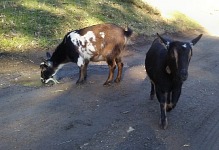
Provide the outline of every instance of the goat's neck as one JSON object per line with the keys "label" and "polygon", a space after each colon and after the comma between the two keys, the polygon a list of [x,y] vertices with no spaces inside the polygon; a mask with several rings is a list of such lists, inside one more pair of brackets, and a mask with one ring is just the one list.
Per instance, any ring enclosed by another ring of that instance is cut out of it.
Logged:
{"label": "goat's neck", "polygon": [[55,51],[52,56],[50,60],[53,62],[53,67],[56,68],[62,64],[68,63],[67,62],[66,56],[62,54],[63,55],[58,55],[60,54]]}
{"label": "goat's neck", "polygon": [[178,84],[178,83],[182,83],[181,79],[178,77],[177,72],[177,68],[175,64],[175,62],[167,61],[166,65],[165,66],[165,70],[168,75],[169,75],[172,80]]}

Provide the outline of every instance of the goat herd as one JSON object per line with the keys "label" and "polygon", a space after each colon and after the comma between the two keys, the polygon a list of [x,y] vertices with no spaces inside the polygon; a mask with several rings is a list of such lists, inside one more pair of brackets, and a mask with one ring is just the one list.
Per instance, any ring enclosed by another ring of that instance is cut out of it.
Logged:
{"label": "goat herd", "polygon": [[[41,80],[43,83],[58,82],[54,77],[58,70],[65,64],[69,62],[77,63],[79,70],[79,79],[77,80],[77,84],[82,84],[86,80],[87,74],[87,67],[90,61],[98,62],[99,61],[106,61],[109,67],[109,74],[107,79],[104,84],[106,86],[111,84],[114,78],[114,71],[117,65],[118,69],[117,78],[113,81],[117,83],[121,81],[123,66],[122,60],[120,55],[126,44],[128,39],[132,34],[132,30],[128,28],[126,30],[114,24],[100,24],[72,31],[66,34],[63,40],[57,47],[52,55],[52,56],[47,51],[47,59],[43,60],[40,66],[41,70]],[[161,117],[160,120],[161,128],[166,129],[168,124],[166,114],[166,112],[171,111],[176,105],[179,99],[181,92],[183,82],[188,78],[188,68],[192,55],[192,47],[199,41],[203,34],[201,34],[190,42],[173,41],[162,37],[157,33],[158,38],[154,40],[149,50],[146,55],[145,66],[146,71],[151,81],[151,87],[150,98],[153,99],[156,92],[156,96],[160,104]]]}

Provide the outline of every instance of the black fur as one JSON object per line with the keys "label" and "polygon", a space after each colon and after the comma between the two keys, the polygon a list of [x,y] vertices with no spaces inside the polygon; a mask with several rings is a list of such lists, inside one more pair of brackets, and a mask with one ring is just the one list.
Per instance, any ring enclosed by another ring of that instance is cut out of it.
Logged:
{"label": "black fur", "polygon": [[147,74],[151,81],[151,92],[150,96],[153,100],[155,93],[160,104],[161,114],[161,127],[166,130],[167,124],[166,111],[171,111],[176,105],[179,99],[181,92],[183,82],[187,79],[188,75],[188,68],[189,64],[192,54],[192,46],[198,42],[202,35],[200,35],[189,43],[190,42],[170,41],[165,39],[158,34],[159,38],[154,40],[149,50],[146,55],[145,63],[145,67]]}

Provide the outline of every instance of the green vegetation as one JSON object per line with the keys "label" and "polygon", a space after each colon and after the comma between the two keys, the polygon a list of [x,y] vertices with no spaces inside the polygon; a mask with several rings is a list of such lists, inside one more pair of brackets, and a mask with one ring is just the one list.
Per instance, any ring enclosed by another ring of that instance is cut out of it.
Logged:
{"label": "green vegetation", "polygon": [[[137,34],[151,35],[157,32],[174,32],[180,30],[193,29],[198,27],[198,25],[180,14],[176,14],[176,20],[172,21],[165,21],[160,15],[159,11],[154,9],[140,0],[67,0],[0,0],[0,52],[5,51],[26,51],[34,49],[44,50],[52,47],[58,44],[65,34],[69,31],[100,23],[109,22],[117,24],[124,27],[127,25],[131,27]],[[180,19],[180,23],[176,23],[179,21]]]}

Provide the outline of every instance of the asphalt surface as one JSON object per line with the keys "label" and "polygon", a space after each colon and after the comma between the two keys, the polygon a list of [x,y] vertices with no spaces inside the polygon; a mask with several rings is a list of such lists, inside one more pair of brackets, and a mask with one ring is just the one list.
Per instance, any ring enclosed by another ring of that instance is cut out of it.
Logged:
{"label": "asphalt surface", "polygon": [[[78,69],[76,64],[68,64],[59,71],[57,76],[61,84],[50,86],[45,86],[40,83],[40,75],[39,64],[42,53],[23,57],[9,54],[0,54],[0,150],[7,150],[17,149],[22,150],[30,149],[35,150],[46,150],[50,149],[55,150],[75,150],[79,149],[86,150],[179,150],[218,150],[219,148],[219,83],[218,79],[219,69],[219,37],[204,35],[194,48],[192,58],[189,69],[189,77],[184,83],[181,97],[175,109],[168,114],[169,127],[165,130],[160,129],[159,124],[160,111],[158,100],[149,101],[150,83],[144,68],[144,61],[146,52],[149,48],[150,44],[141,43],[129,46],[124,55],[124,70],[121,83],[112,85],[104,88],[103,84],[108,75],[108,67],[104,62],[98,63],[91,63],[88,68],[88,78],[85,84],[78,86],[75,83],[78,77]],[[197,36],[191,36],[177,35],[177,38],[188,41]]]}

